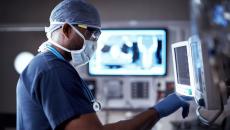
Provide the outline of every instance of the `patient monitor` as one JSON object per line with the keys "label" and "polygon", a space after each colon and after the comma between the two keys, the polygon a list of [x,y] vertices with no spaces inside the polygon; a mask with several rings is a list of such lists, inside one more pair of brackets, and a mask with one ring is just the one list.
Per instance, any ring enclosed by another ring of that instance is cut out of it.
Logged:
{"label": "patient monitor", "polygon": [[183,42],[179,42],[172,45],[173,62],[174,72],[176,91],[178,93],[182,95],[190,96],[194,96],[194,76],[193,71],[191,51],[188,41],[181,41]]}
{"label": "patient monitor", "polygon": [[[223,102],[221,97],[221,93],[217,82],[215,77],[215,73],[212,71],[209,53],[207,48],[204,43],[203,45],[197,36],[192,36],[186,41],[179,42],[172,44],[172,48],[173,64],[175,79],[176,92],[181,95],[186,96],[194,97],[195,100],[198,105],[197,114],[204,123],[209,124],[212,122],[222,113],[223,109]],[[200,112],[201,107],[207,110],[220,110],[216,115],[211,121],[207,121],[200,113]]]}

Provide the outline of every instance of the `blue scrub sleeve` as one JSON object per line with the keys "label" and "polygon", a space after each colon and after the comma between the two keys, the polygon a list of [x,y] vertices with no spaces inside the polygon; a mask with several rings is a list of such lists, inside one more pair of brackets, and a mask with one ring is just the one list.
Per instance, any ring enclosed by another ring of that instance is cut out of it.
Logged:
{"label": "blue scrub sleeve", "polygon": [[65,121],[74,117],[77,117],[83,114],[95,112],[93,109],[91,102],[90,102],[84,93],[82,87],[83,84],[77,72],[70,69],[63,68],[59,67],[59,68],[52,69],[45,72],[41,75],[41,82],[40,86],[37,90],[36,95],[40,95],[38,97],[39,101],[43,108],[45,114],[53,129],[57,128],[59,125]]}

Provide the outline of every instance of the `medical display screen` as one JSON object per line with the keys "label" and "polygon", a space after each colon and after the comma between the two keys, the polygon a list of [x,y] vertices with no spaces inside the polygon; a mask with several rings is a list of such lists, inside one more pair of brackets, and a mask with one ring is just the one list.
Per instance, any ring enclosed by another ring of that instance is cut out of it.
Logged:
{"label": "medical display screen", "polygon": [[190,85],[189,67],[188,62],[188,58],[187,47],[185,46],[181,46],[183,47],[178,47],[174,49],[175,55],[176,68],[177,72],[176,71],[177,75],[177,81],[179,84]]}
{"label": "medical display screen", "polygon": [[90,75],[166,75],[166,53],[167,35],[167,31],[164,29],[103,29],[100,37],[97,44],[97,49],[94,55],[89,63],[89,67],[88,70]]}

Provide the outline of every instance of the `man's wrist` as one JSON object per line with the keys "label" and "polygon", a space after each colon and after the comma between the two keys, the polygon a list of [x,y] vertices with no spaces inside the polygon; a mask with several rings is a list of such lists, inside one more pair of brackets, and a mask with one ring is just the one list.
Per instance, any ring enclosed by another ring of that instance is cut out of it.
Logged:
{"label": "man's wrist", "polygon": [[154,116],[159,120],[160,120],[160,114],[154,107],[150,107],[149,110],[152,111]]}

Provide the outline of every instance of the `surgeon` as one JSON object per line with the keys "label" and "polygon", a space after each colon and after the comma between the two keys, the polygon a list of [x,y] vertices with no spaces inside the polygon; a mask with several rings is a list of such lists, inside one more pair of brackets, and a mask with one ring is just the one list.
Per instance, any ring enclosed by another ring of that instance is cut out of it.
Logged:
{"label": "surgeon", "polygon": [[160,102],[143,112],[128,120],[124,120],[110,124],[102,124],[99,120],[95,112],[101,109],[100,104],[92,95],[90,91],[75,69],[88,63],[96,48],[98,39],[100,35],[101,23],[98,11],[93,5],[81,0],[66,0],[59,3],[52,11],[50,17],[50,26],[46,30],[48,39],[39,49],[40,53],[38,53],[22,73],[17,84],[17,130],[147,130],[152,128],[156,122],[181,108],[183,108],[182,115],[185,119],[189,112],[189,104],[183,99],[175,94],[175,93],[168,96]]}

